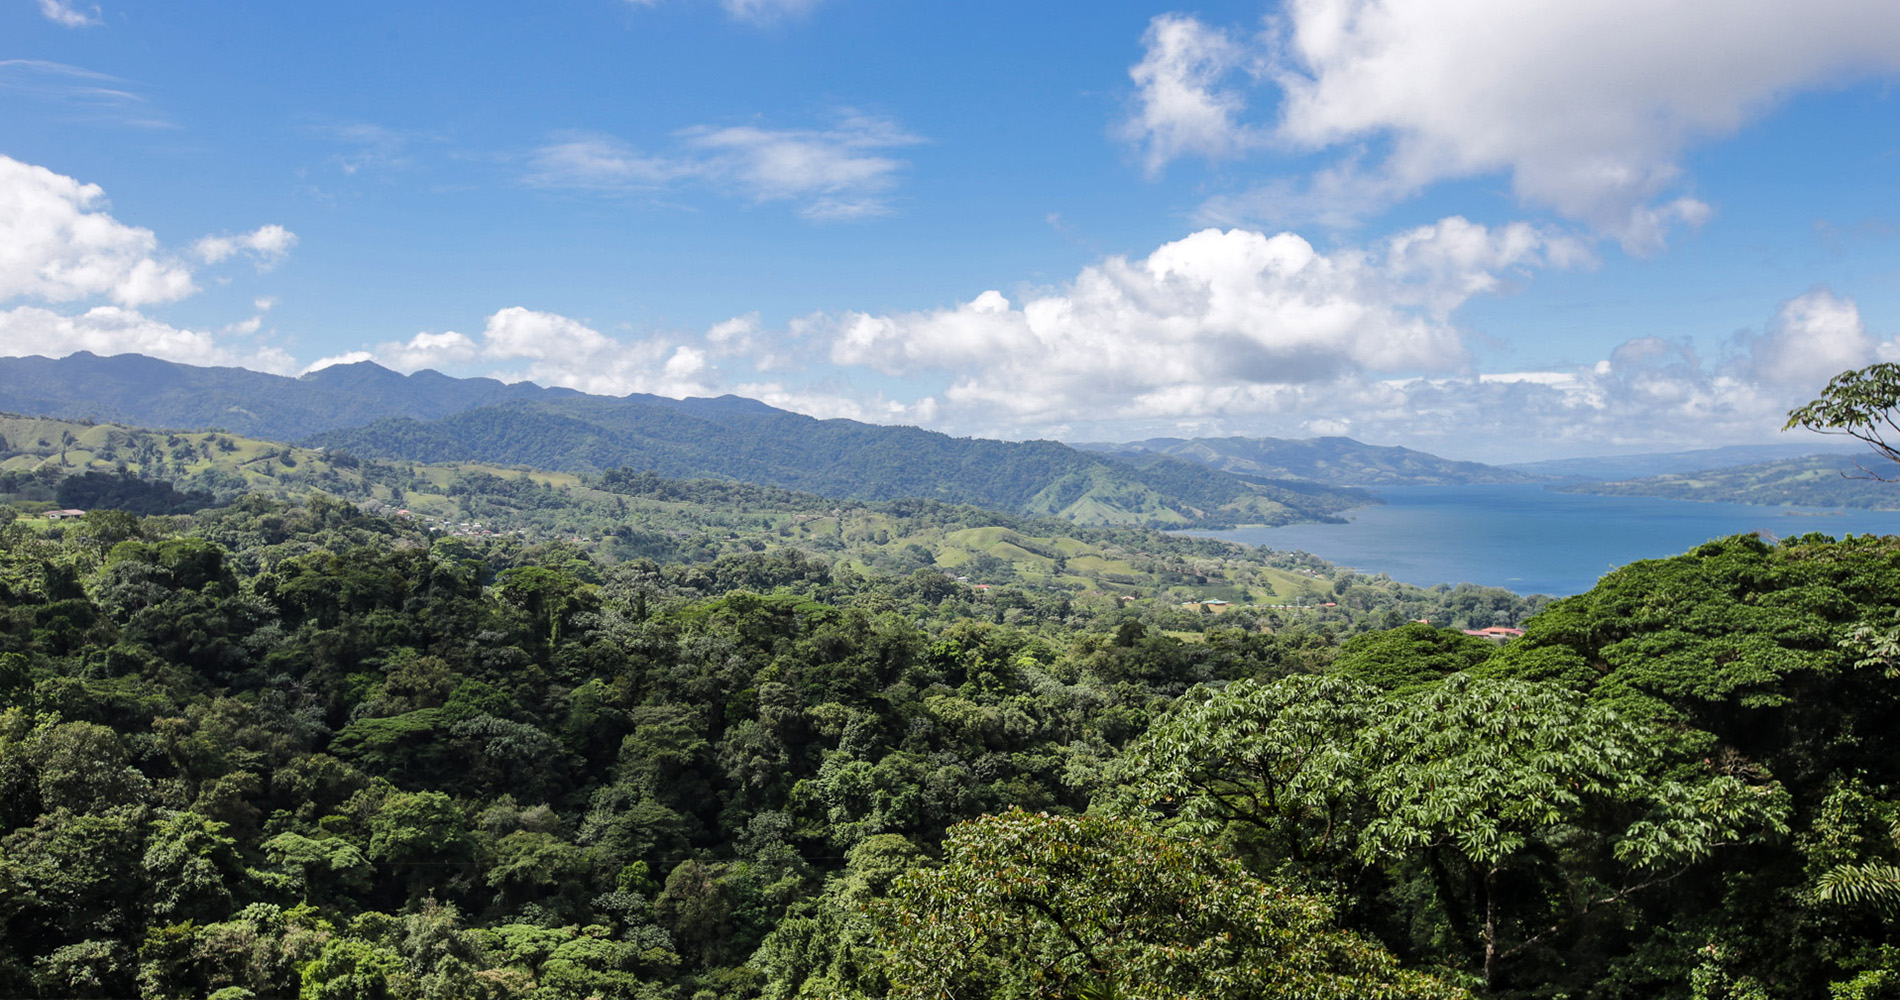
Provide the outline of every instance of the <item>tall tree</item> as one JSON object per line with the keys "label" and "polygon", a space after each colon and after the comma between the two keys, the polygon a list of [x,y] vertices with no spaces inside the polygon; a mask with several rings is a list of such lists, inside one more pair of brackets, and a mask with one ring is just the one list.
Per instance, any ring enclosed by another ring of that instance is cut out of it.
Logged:
{"label": "tall tree", "polygon": [[[1818,398],[1790,412],[1784,430],[1800,427],[1820,433],[1844,435],[1864,442],[1881,458],[1900,465],[1900,421],[1896,420],[1896,409],[1900,407],[1900,363],[1887,362],[1844,372],[1831,379]],[[1892,470],[1873,471],[1860,466],[1869,478],[1881,481],[1897,481]]]}

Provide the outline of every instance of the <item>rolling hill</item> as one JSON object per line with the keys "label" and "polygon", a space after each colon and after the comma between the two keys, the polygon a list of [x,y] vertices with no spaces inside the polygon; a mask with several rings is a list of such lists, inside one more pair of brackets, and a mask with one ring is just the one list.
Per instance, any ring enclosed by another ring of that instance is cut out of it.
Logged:
{"label": "rolling hill", "polygon": [[485,462],[578,472],[630,467],[676,478],[726,478],[853,500],[929,499],[1090,524],[1139,524],[1182,527],[1222,524],[1279,524],[1332,518],[1348,508],[1374,501],[1366,494],[1292,482],[1249,481],[1177,459],[1124,461],[1047,441],[1009,442],[954,437],[910,427],[889,427],[844,420],[821,420],[782,411],[703,414],[591,397],[480,407],[431,421],[400,418],[310,436],[301,443],[376,458],[436,462]]}
{"label": "rolling hill", "polygon": [[1425,589],[1340,569],[1302,553],[1277,552],[1195,536],[1126,526],[1094,526],[924,500],[856,502],[726,480],[682,480],[623,469],[588,476],[478,464],[387,462],[216,432],[164,432],[119,425],[0,414],[0,518],[64,507],[123,509],[142,514],[194,512],[206,506],[267,498],[305,504],[327,495],[466,543],[577,549],[606,564],[642,560],[700,566],[762,558],[790,549],[858,573],[952,578],[979,589],[1010,587],[1113,606],[1130,595],[1171,604],[1215,599],[1269,605],[1352,631],[1434,614],[1448,619],[1507,608],[1512,622],[1537,604],[1486,588]]}

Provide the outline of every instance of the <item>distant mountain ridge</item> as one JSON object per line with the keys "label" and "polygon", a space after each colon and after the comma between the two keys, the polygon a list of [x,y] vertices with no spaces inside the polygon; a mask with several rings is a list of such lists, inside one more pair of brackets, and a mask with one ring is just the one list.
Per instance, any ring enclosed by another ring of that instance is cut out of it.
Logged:
{"label": "distant mountain ridge", "polygon": [[1900,511],[1900,484],[1871,481],[1870,472],[1891,478],[1900,474],[1900,469],[1864,451],[1850,454],[1809,455],[1796,458],[1603,483],[1582,483],[1559,488],[1566,492],[1606,495],[1643,496],[1709,502],[1724,502],[1774,506],[1792,505]]}
{"label": "distant mountain ridge", "polygon": [[1378,502],[1364,493],[1228,475],[1195,463],[1143,455],[1132,461],[1083,452],[1052,441],[1011,442],[955,438],[926,430],[811,418],[735,396],[678,400],[641,394],[614,398],[489,379],[458,379],[428,370],[405,376],[369,362],[334,366],[295,379],[232,368],[201,368],[132,355],[104,358],[84,352],[62,359],[0,358],[0,410],[71,419],[88,418],[156,428],[220,429],[246,436],[344,450],[372,458],[423,461],[483,462],[577,473],[625,467],[676,477],[725,478],[855,500],[933,499],[1022,514],[1061,517],[1080,523],[1197,527],[1327,520],[1354,506]]}
{"label": "distant mountain ridge", "polygon": [[1799,443],[1736,445],[1686,451],[1615,456],[1595,456],[1509,464],[1502,467],[1510,470],[1572,480],[1617,481],[1647,477],[1676,475],[1803,458],[1821,453],[1846,454],[1862,452],[1864,448],[1857,443],[1814,437]]}
{"label": "distant mountain ridge", "polygon": [[1369,445],[1343,436],[1304,439],[1254,438],[1158,438],[1119,444],[1087,443],[1075,447],[1116,455],[1146,454],[1163,455],[1194,462],[1237,476],[1288,479],[1338,486],[1361,487],[1431,485],[1522,484],[1549,481],[1546,476],[1474,462],[1453,460],[1403,447]]}

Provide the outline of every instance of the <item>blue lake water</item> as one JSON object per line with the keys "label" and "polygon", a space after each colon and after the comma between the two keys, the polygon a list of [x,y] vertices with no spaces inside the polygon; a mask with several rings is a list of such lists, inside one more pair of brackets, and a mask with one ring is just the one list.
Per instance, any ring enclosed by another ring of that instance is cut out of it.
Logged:
{"label": "blue lake water", "polygon": [[1333,563],[1423,586],[1463,582],[1502,587],[1526,594],[1568,595],[1589,589],[1604,572],[1629,562],[1678,554],[1712,538],[1757,531],[1778,538],[1818,531],[1838,537],[1849,534],[1900,534],[1900,512],[1763,506],[1563,493],[1536,486],[1445,486],[1383,489],[1377,492],[1386,504],[1353,510],[1350,522],[1193,533],[1284,550],[1303,550]]}

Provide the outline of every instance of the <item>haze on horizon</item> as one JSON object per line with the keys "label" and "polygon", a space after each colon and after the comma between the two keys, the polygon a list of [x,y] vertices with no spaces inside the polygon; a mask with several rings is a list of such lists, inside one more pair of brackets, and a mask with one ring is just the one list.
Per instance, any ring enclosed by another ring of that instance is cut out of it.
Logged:
{"label": "haze on horizon", "polygon": [[61,356],[80,349],[295,374],[344,360],[570,386],[593,394],[748,395],[790,410],[993,437],[1107,440],[1206,435],[1350,437],[1493,462],[1776,440],[1784,415],[1842,369],[1900,357],[1900,244],[1891,85],[1900,66],[1900,7],[1846,1],[1515,4],[1500,0],[1298,0],[1177,7],[1123,2],[1024,9],[984,1],[920,10],[862,0],[590,0],[530,11],[495,3],[224,10],[13,0],[0,16],[0,354]]}

